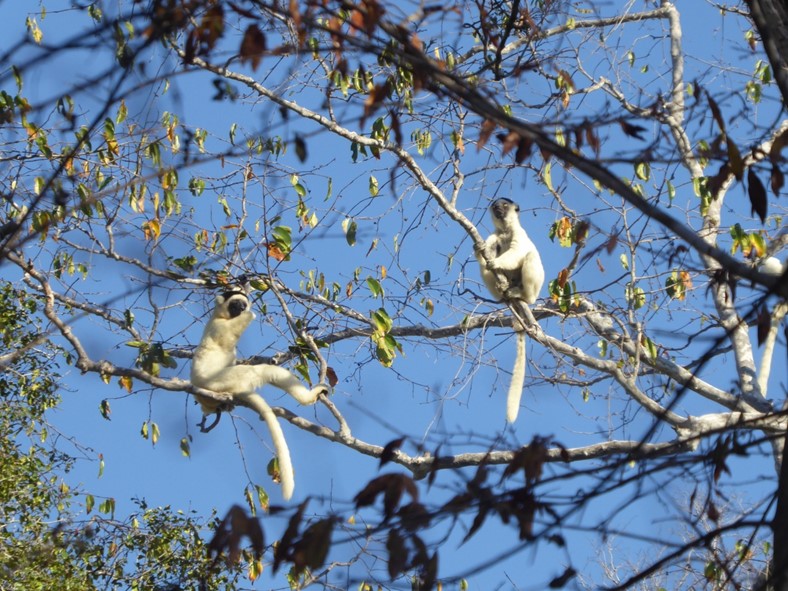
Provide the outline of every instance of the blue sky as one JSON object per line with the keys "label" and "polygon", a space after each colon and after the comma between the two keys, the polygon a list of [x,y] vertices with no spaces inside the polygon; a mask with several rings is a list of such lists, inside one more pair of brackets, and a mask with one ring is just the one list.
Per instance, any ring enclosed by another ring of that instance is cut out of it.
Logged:
{"label": "blue sky", "polygon": [[[455,342],[448,350],[406,341],[404,354],[390,370],[371,360],[358,341],[340,344],[326,352],[340,379],[333,398],[358,438],[381,445],[404,434],[409,437],[408,452],[415,453],[414,443],[433,451],[448,436],[453,444],[444,453],[526,444],[536,434],[553,436],[568,448],[599,441],[607,431],[616,438],[641,437],[646,423],[614,424],[626,409],[626,400],[603,392],[584,403],[579,390],[552,384],[539,374],[554,364],[550,352],[528,342],[529,378],[518,423],[505,431],[504,398],[509,376],[488,363],[492,357],[505,369],[511,368],[515,342],[504,331],[490,330],[481,349]],[[137,387],[131,396],[93,376],[69,371],[61,405],[51,416],[54,426],[80,444],[73,452],[86,457],[67,478],[95,495],[115,497],[120,515],[134,509],[131,498],[144,498],[149,504],[222,513],[234,503],[244,504],[243,489],[252,481],[265,486],[275,504],[282,500],[264,472],[270,455],[268,433],[253,415],[241,408],[209,434],[198,433],[199,411],[184,394]],[[391,198],[397,189],[387,184],[391,158],[353,165],[347,144],[321,134],[309,140],[310,157],[302,171],[294,158],[254,163],[265,176],[247,187],[254,213],[280,201],[281,223],[296,227],[290,174],[299,173],[322,223],[313,233],[303,229],[291,263],[279,265],[278,277],[294,289],[304,280],[301,270],[316,268],[331,278],[347,280],[352,268],[362,267],[364,275],[391,268],[390,293],[402,294],[402,283],[429,272],[433,279],[423,294],[441,298],[432,323],[455,324],[465,313],[491,308],[459,293],[463,287],[480,291],[471,242],[455,227],[441,219],[419,191],[408,191],[399,203]],[[155,121],[165,109],[177,113],[185,125],[210,129],[209,149],[221,149],[233,122],[243,132],[312,133],[315,128],[293,118],[283,124],[271,106],[249,102],[212,102],[211,76],[175,77],[168,93],[154,101],[152,95],[139,95],[127,102],[130,114]],[[549,239],[547,231],[556,218],[556,209],[543,185],[526,169],[483,175],[496,164],[496,156],[470,148],[463,164],[468,189],[462,201],[463,211],[487,233],[486,202],[492,196],[512,196],[522,203],[523,223],[541,252],[547,271],[565,266],[572,254]],[[332,509],[351,516],[350,498],[378,472],[377,461],[284,424],[296,471],[295,503],[313,495],[310,510],[318,514]],[[689,73],[720,88],[741,85],[742,71],[713,71],[718,56],[749,62],[749,56],[740,54],[742,33],[732,18],[721,19],[703,2],[682,2]],[[509,588],[540,589],[567,564],[540,544],[471,577],[471,589]],[[172,306],[154,336],[169,347],[196,345],[211,297],[207,292],[166,287],[152,291],[161,306]],[[656,518],[669,510],[655,500],[633,503],[628,489],[589,504],[577,522],[589,527],[610,517],[613,529],[661,530]],[[490,526],[463,546],[456,535],[442,545],[441,576],[453,576],[517,544],[515,530]],[[226,221],[212,191],[195,198],[183,191],[184,210],[200,212],[171,228],[172,233],[153,257],[154,262],[190,253],[187,237],[201,227],[214,227]],[[144,285],[112,263],[96,258],[91,278],[73,287],[101,301],[128,292],[127,304],[146,308]],[[86,53],[25,77],[25,92],[37,99],[52,97],[83,74],[91,56]],[[260,326],[251,328],[242,342],[241,357],[280,351],[286,337],[275,299],[265,296],[268,315],[259,310]],[[92,355],[131,365],[136,351],[92,320],[73,323]],[[571,202],[601,230],[617,223],[608,210],[622,205],[616,198],[594,193],[569,179]],[[600,576],[598,534],[569,530],[569,555],[575,568],[596,581]],[[4,39],[18,39],[33,3],[0,2],[0,33]],[[601,257],[605,271],[589,261],[577,277],[596,288],[614,281],[621,273],[617,252]],[[70,35],[79,19],[47,2],[48,16],[38,20],[48,40]],[[617,42],[631,42],[639,64],[657,68],[665,56],[655,42],[623,35]],[[330,426],[334,423],[324,408],[299,408],[284,395],[267,388],[266,399]],[[664,342],[672,342],[671,327],[693,320],[693,307],[666,312]],[[437,178],[444,176],[445,149],[437,145],[422,166]],[[443,502],[456,482],[449,474],[438,479],[426,502]],[[348,247],[340,224],[349,215],[359,222],[358,244]],[[187,173],[218,178],[243,162],[237,157],[226,168],[213,164]],[[139,435],[143,421],[156,421],[162,436],[156,447]],[[572,339],[571,328],[554,318],[540,324],[547,333]],[[646,481],[646,487],[673,489],[678,500],[689,495],[690,484]],[[773,477],[769,461],[747,466],[753,481]],[[385,198],[369,199],[365,193],[369,173],[378,177]],[[387,211],[400,208],[407,220],[398,226],[377,223]],[[628,540],[617,551],[636,560],[648,549]],[[265,573],[255,588],[287,587],[283,577]],[[284,530],[282,519],[265,517],[264,524],[271,538]],[[109,398],[112,406],[111,422],[100,418],[99,402]],[[183,436],[192,436],[190,459],[182,455],[178,444]],[[772,382],[784,388],[787,372],[776,364]],[[636,225],[650,240],[661,231],[644,221]],[[138,237],[132,236],[120,245],[131,254],[139,251]],[[684,399],[681,406],[698,413],[709,405]],[[423,203],[429,223],[418,225],[413,216]],[[189,365],[182,359],[173,375],[186,379]],[[685,183],[676,206],[693,202]],[[283,93],[308,102],[311,97],[283,87]],[[266,259],[252,249],[241,254],[254,262]],[[330,175],[336,201],[324,201]],[[724,364],[708,368],[707,375],[731,371]],[[624,150],[633,139],[610,135]],[[597,72],[604,70],[604,59],[589,58]],[[235,176],[226,196],[243,189]],[[99,453],[105,461],[103,478],[97,478]],[[720,22],[713,32],[697,29],[708,22]],[[372,260],[367,253],[376,237],[380,242]],[[429,97],[417,97],[417,106],[431,107]],[[665,81],[654,73],[652,89]],[[601,9],[610,15],[619,3]],[[747,202],[739,189],[738,207]],[[699,290],[694,304],[706,297]],[[555,497],[565,493],[556,484]],[[734,98],[724,105],[733,110]]]}

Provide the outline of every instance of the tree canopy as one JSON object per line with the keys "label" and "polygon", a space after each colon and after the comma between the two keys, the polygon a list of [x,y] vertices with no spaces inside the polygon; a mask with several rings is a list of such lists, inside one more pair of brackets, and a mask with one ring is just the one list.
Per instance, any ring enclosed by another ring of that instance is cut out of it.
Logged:
{"label": "tree canopy", "polygon": [[[787,279],[785,215],[786,83],[780,3],[571,3],[558,0],[482,0],[445,5],[377,0],[122,0],[1,7],[8,46],[0,60],[2,322],[0,504],[6,526],[0,534],[0,588],[105,588],[109,589],[392,588],[787,589],[788,473],[781,474],[785,432]],[[241,283],[250,285],[257,319],[241,341],[241,362],[282,364],[307,384],[328,383],[332,394],[302,408],[270,386],[260,391],[284,425],[296,470],[296,499],[282,505],[267,432],[247,408],[226,409],[215,429],[201,429],[193,394],[225,398],[189,384],[189,363],[216,294]],[[487,207],[500,196],[514,200],[545,265],[546,281],[537,304],[492,299],[474,257],[493,228]],[[520,328],[527,334],[527,374],[518,422],[505,423],[505,400]]]}

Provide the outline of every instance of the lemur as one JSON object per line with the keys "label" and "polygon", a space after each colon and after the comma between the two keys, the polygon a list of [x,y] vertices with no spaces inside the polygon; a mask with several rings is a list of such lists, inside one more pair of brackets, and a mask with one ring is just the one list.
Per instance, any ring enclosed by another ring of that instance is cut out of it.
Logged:
{"label": "lemur", "polygon": [[[279,463],[283,499],[290,500],[294,489],[294,476],[289,450],[278,420],[268,404],[255,390],[265,385],[270,384],[288,393],[301,404],[308,405],[315,404],[320,394],[328,394],[328,386],[322,384],[309,390],[290,372],[284,368],[269,364],[249,365],[236,365],[236,346],[241,336],[255,316],[250,307],[250,302],[246,292],[239,290],[230,290],[216,297],[214,310],[193,357],[191,371],[191,383],[195,386],[213,391],[231,394],[233,402],[249,407],[256,411],[269,428]],[[203,396],[196,396],[204,414],[208,415],[219,411],[222,403],[217,400]]]}
{"label": "lemur", "polygon": [[[499,198],[489,207],[495,231],[485,240],[486,255],[490,265],[488,269],[481,252],[475,253],[480,266],[482,279],[495,300],[518,299],[532,305],[536,300],[544,282],[545,274],[539,253],[520,223],[519,216],[519,206],[508,198]],[[507,398],[507,420],[513,423],[518,415],[525,374],[525,333],[521,329],[517,333],[517,346],[516,357]],[[507,290],[501,291],[498,286],[497,277],[500,273],[507,282]]]}

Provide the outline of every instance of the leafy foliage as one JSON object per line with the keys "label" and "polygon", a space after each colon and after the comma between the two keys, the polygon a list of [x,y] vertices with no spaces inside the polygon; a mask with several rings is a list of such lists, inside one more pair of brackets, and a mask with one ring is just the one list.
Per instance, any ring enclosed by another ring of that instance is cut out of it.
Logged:
{"label": "leafy foliage", "polygon": [[[0,140],[4,149],[0,237],[5,272],[0,317],[3,330],[1,501],[6,522],[0,568],[37,587],[236,588],[243,576],[255,582],[269,559],[291,587],[408,584],[421,589],[466,585],[463,574],[495,570],[497,555],[539,554],[541,581],[548,588],[611,583],[617,588],[752,587],[772,549],[759,552],[772,511],[786,421],[774,396],[786,395],[778,360],[784,358],[785,277],[757,271],[767,256],[785,257],[783,188],[788,127],[773,77],[778,75],[745,16],[749,8],[648,3],[619,14],[610,6],[537,0],[440,5],[409,1],[129,0],[47,13],[43,5],[19,22],[25,41],[6,50],[0,75]],[[337,391],[316,410],[275,411],[311,437],[309,462],[322,461],[322,437],[342,449],[335,479],[350,491],[344,508],[322,485],[290,512],[281,538],[256,511],[283,512],[269,501],[279,470],[274,458],[266,471],[241,434],[210,440],[216,448],[234,443],[250,458],[224,520],[205,517],[89,493],[66,483],[75,461],[51,435],[46,414],[57,406],[61,367],[72,366],[102,391],[83,419],[124,424],[157,447],[169,441],[197,467],[201,439],[192,438],[190,406],[181,424],[161,415],[160,399],[191,388],[184,380],[201,313],[214,291],[247,282],[258,291],[253,301],[263,330],[250,361],[288,364],[305,382],[328,382]],[[490,302],[476,273],[473,252],[482,246],[489,197],[517,199],[523,224],[547,263],[549,288],[532,311],[515,302]],[[513,328],[526,331],[530,347],[525,422],[504,432],[494,418]],[[727,21],[722,58],[685,33],[680,10]],[[579,566],[598,542],[610,543],[614,564],[580,581]],[[479,543],[473,564],[451,564],[451,550]],[[371,456],[392,471],[359,478]],[[61,76],[51,75],[59,63],[80,64],[79,76]],[[733,501],[735,478],[769,485],[753,486]],[[659,524],[641,521],[654,505],[666,509]],[[209,519],[215,532],[208,546],[201,540]],[[372,429],[360,418],[372,415],[386,428]],[[775,556],[785,549],[776,526]]]}

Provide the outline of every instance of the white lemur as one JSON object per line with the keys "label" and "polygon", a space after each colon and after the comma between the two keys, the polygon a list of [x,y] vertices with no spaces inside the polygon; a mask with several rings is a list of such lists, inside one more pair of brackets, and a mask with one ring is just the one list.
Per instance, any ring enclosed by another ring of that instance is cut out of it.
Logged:
{"label": "white lemur", "polygon": [[[544,281],[545,273],[538,251],[519,221],[519,206],[508,198],[499,198],[489,207],[495,231],[485,240],[486,257],[489,262],[487,266],[481,252],[475,253],[480,266],[482,279],[495,299],[520,299],[531,305],[536,301]],[[507,420],[513,423],[518,415],[525,374],[525,333],[518,329],[516,357],[507,398]],[[507,287],[504,292],[499,289],[497,275],[503,276]]]}
{"label": "white lemur", "polygon": [[[253,408],[266,423],[270,431],[279,464],[283,498],[288,501],[293,494],[294,484],[293,467],[285,438],[277,419],[271,408],[255,390],[266,384],[270,384],[287,392],[301,404],[308,405],[314,404],[320,394],[328,393],[328,387],[323,384],[309,390],[291,373],[284,368],[268,364],[250,365],[236,365],[236,346],[242,334],[256,316],[251,310],[248,296],[243,290],[227,291],[216,297],[214,311],[205,329],[200,343],[194,352],[191,370],[191,383],[195,386],[217,392],[232,394],[232,402]],[[196,396],[205,415],[219,411],[222,402],[203,396]]]}

